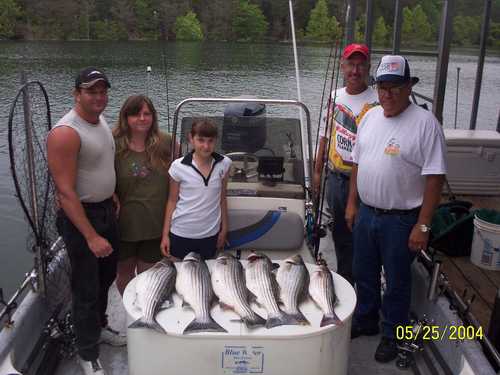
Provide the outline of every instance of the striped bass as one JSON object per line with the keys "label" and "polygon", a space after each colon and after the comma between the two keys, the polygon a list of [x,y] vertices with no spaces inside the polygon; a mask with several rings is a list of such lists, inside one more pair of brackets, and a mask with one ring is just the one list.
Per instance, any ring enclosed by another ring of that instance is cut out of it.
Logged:
{"label": "striped bass", "polygon": [[288,258],[282,263],[277,272],[277,280],[280,292],[280,300],[284,307],[283,310],[295,319],[300,324],[309,325],[310,323],[298,308],[299,303],[307,297],[309,280],[309,274],[301,256],[298,254]]}
{"label": "striped bass", "polygon": [[155,318],[160,309],[172,306],[171,296],[175,285],[176,270],[171,260],[164,258],[147,270],[137,276],[136,289],[136,297],[134,305],[142,310],[143,316],[139,319],[131,324],[128,328],[150,328],[162,333],[166,333],[164,329],[159,325]]}
{"label": "striped bass", "polygon": [[247,286],[250,291],[257,297],[257,303],[265,308],[268,314],[266,324],[266,328],[270,328],[283,325],[293,325],[298,323],[295,319],[284,312],[278,307],[277,298],[279,293],[278,288],[279,288],[273,273],[272,272],[272,262],[267,256],[261,253],[253,253],[248,256],[248,263],[245,271]]}
{"label": "striped bass", "polygon": [[337,302],[337,298],[335,293],[333,279],[332,275],[328,267],[324,264],[317,264],[310,275],[309,293],[312,299],[323,312],[323,316],[320,325],[320,327],[332,324],[333,325],[338,325],[343,323],[341,321],[334,311],[334,307]]}
{"label": "striped bass", "polygon": [[252,310],[248,301],[249,296],[249,292],[245,285],[245,277],[243,268],[240,262],[232,254],[226,253],[222,253],[215,261],[211,274],[213,290],[219,299],[219,302],[222,308],[234,310],[242,319],[249,329],[265,325],[265,320]]}
{"label": "striped bass", "polygon": [[214,321],[210,314],[211,305],[214,299],[214,294],[212,289],[209,270],[205,262],[199,254],[192,252],[185,256],[179,267],[176,283],[176,290],[183,300],[183,306],[189,305],[194,312],[195,316],[194,320],[190,322],[183,332],[183,334],[197,332],[228,332]]}

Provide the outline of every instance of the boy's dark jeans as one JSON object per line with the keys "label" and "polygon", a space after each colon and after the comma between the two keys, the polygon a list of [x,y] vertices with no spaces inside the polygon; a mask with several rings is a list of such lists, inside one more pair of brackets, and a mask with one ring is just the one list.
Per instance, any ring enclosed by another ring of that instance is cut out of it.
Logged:
{"label": "boy's dark jeans", "polygon": [[98,341],[100,336],[101,328],[107,325],[106,312],[108,297],[108,291],[115,278],[118,258],[118,246],[119,242],[118,227],[112,200],[108,199],[98,203],[83,203],[84,208],[88,219],[98,234],[107,239],[113,248],[113,252],[109,256],[102,258],[97,258],[88,247],[85,239],[78,230],[67,217],[61,209],[58,213],[57,227],[66,245],[72,269],[71,283],[72,295],[72,313],[78,353],[82,359],[89,361],[97,359],[99,355]]}

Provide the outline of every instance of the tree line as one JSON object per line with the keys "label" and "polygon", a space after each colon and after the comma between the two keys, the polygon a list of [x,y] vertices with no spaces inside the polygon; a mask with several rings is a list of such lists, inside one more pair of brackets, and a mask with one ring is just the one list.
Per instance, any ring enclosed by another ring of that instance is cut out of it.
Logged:
{"label": "tree line", "polygon": [[[288,0],[63,0],[0,0],[0,39],[37,40],[208,40],[231,41],[290,40]],[[345,21],[345,1],[341,0],[293,0],[297,35],[300,40],[315,42],[328,42],[342,35]],[[403,11],[402,39],[405,44],[412,45],[436,43],[439,30],[442,0],[405,0]],[[455,0],[456,10],[454,20],[454,43],[458,45],[478,45],[481,23],[482,3],[475,0]],[[386,46],[391,43],[394,14],[394,0],[379,0],[374,2],[374,19],[373,42],[375,46]],[[500,48],[500,0],[493,0],[492,19],[488,44]],[[365,1],[358,1],[355,37],[359,42],[364,39],[365,18],[364,11]]]}

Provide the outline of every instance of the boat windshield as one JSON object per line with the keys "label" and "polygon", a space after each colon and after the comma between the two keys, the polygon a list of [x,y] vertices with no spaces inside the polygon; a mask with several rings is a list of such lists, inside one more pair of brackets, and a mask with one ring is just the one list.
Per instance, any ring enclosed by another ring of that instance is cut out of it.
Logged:
{"label": "boat windshield", "polygon": [[[214,123],[218,129],[216,152],[224,154],[233,159],[228,189],[228,195],[238,196],[245,195],[269,196],[289,198],[304,199],[304,175],[303,154],[301,139],[300,121],[294,118],[266,117],[212,116],[214,117],[202,117]],[[190,151],[191,147],[188,141],[188,135],[191,129],[193,121],[201,117],[183,117],[181,123],[180,141],[182,154]]]}

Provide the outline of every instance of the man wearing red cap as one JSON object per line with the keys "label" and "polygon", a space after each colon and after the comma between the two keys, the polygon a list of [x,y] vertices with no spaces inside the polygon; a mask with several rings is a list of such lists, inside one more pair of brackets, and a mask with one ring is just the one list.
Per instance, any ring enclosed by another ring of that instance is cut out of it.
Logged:
{"label": "man wearing red cap", "polygon": [[[319,131],[320,135],[313,179],[313,185],[315,192],[319,192],[320,178],[324,163],[325,154],[328,153],[327,172],[327,202],[334,217],[333,221],[332,232],[337,260],[337,272],[352,283],[352,234],[348,228],[344,219],[352,164],[352,158],[351,153],[356,140],[357,127],[363,116],[369,109],[378,104],[377,92],[367,85],[370,65],[370,55],[368,47],[363,44],[351,44],[346,46],[342,54],[341,68],[346,86],[332,93]],[[326,121],[329,117],[333,121]],[[328,129],[325,129],[328,122]]]}

